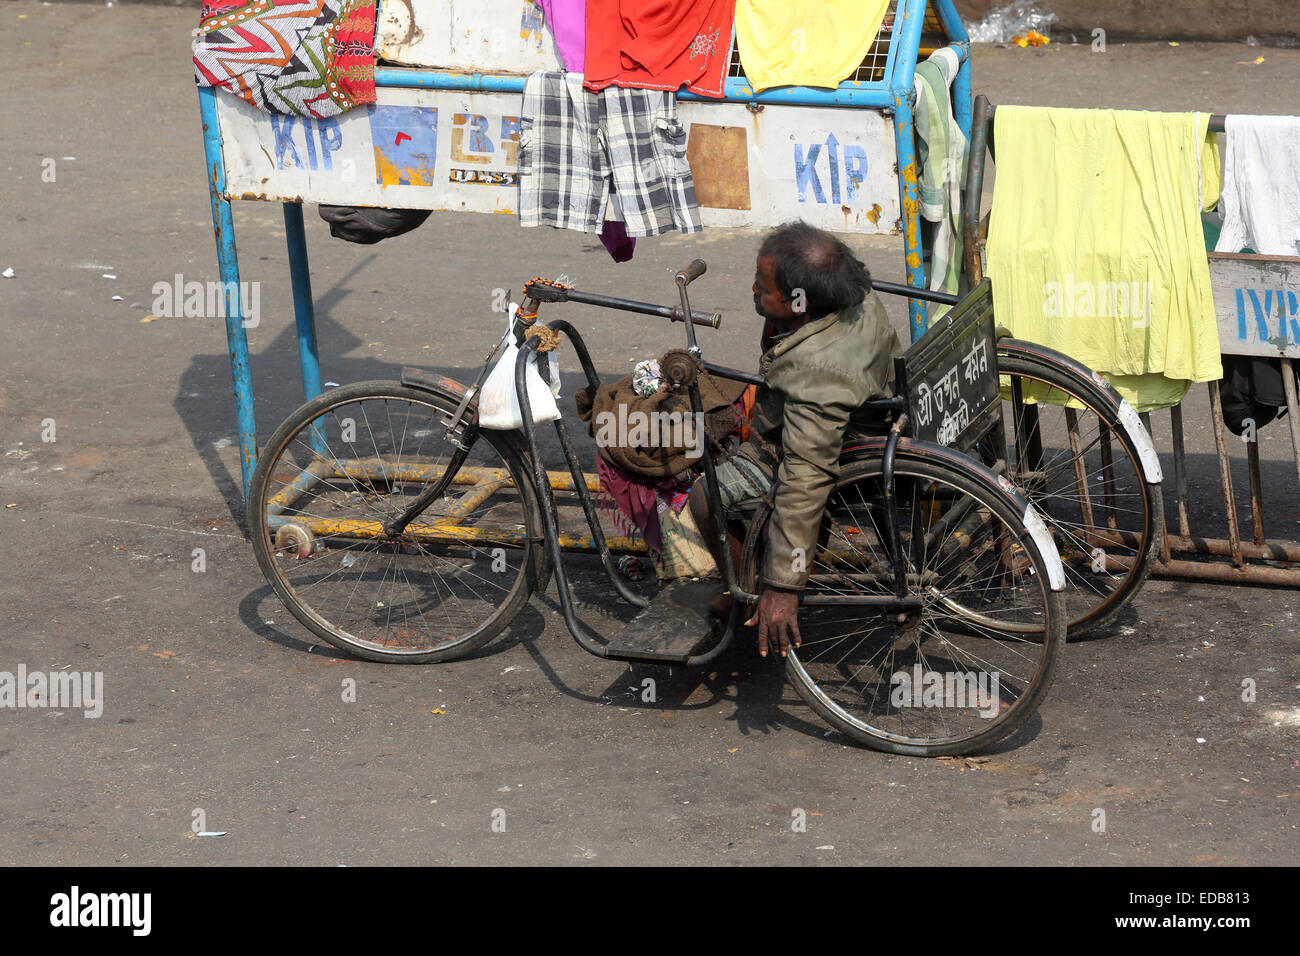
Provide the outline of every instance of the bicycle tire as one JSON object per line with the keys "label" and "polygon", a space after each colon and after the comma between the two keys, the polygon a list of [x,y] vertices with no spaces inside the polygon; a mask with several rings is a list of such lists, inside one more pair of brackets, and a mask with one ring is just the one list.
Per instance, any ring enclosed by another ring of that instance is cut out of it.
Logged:
{"label": "bicycle tire", "polygon": [[[539,503],[523,460],[507,434],[478,430],[458,479],[398,537],[383,533],[383,523],[409,507],[456,451],[446,438],[444,420],[457,406],[452,398],[391,381],[368,381],[330,389],[293,412],[268,440],[249,487],[250,534],[259,566],[287,610],[316,636],[358,657],[389,663],[429,663],[454,659],[477,649],[501,632],[520,611],[545,572]],[[470,487],[458,499],[451,495],[466,484]]]}
{"label": "bicycle tire", "polygon": [[[1149,481],[1134,436],[1120,414],[1120,397],[1087,376],[1069,360],[1043,348],[1004,340],[999,347],[997,368],[1009,388],[1011,379],[1018,379],[1025,392],[1053,389],[1052,400],[1029,403],[1017,414],[1013,401],[1003,400],[1012,479],[1034,505],[1057,541],[1070,587],[1063,598],[1071,641],[1111,626],[1144,585],[1160,552],[1164,526],[1163,500],[1159,483]],[[1029,431],[1024,420],[1031,405],[1036,409],[1039,445],[1048,445],[1041,469],[1022,475],[1020,447]],[[1101,484],[1099,499],[1112,501],[1103,523],[1093,511],[1091,486]],[[1083,408],[1075,410],[1074,441],[1070,440],[1070,411],[1058,402],[1063,394]],[[1102,447],[1112,442],[1116,450],[1107,450],[1110,459],[1109,478]]]}
{"label": "bicycle tire", "polygon": [[[1028,503],[972,458],[925,443],[904,441],[899,447],[895,465],[904,552],[911,556],[906,592],[923,600],[920,611],[893,622],[860,600],[866,596],[892,593],[892,575],[880,571],[888,562],[882,503],[881,442],[869,443],[856,459],[845,463],[828,500],[799,618],[804,642],[787,657],[787,674],[800,697],[830,726],[872,749],[916,756],[949,756],[981,750],[1017,731],[1035,711],[1051,684],[1066,631],[1058,594],[1051,589],[1053,555],[1045,554],[1027,524]],[[996,713],[983,715],[953,699],[950,719],[893,695],[906,683],[929,682],[931,674],[944,674],[945,687],[984,680],[997,700]],[[766,513],[750,528],[741,579],[752,593],[759,589]],[[1004,597],[1005,618],[997,628],[987,624],[996,598]],[[835,594],[846,603],[814,606],[817,593]],[[909,666],[925,665],[915,679],[902,680]],[[958,670],[940,671],[929,665],[955,665]],[[960,570],[951,560],[964,551]],[[959,669],[967,664],[979,664],[979,671]],[[836,564],[856,569],[851,573],[835,569]],[[982,580],[985,594],[975,597]]]}

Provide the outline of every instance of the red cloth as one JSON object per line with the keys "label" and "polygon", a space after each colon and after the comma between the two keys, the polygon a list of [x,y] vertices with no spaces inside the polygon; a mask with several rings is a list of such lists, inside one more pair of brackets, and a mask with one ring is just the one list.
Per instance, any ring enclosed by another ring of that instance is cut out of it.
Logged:
{"label": "red cloth", "polygon": [[685,84],[694,93],[721,98],[731,50],[735,5],[735,0],[588,0],[584,86],[597,91],[610,85],[675,91]]}
{"label": "red cloth", "polygon": [[376,102],[375,66],[376,16],[376,2],[362,2],[345,9],[338,22],[334,45],[334,59],[329,68],[329,75],[336,78],[355,106]]}

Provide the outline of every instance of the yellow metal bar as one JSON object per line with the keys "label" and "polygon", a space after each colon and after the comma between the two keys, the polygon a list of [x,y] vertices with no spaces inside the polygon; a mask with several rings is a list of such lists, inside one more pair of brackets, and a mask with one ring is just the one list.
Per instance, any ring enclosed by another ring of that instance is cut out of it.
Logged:
{"label": "yellow metal bar", "polygon": [[[566,552],[583,553],[596,553],[597,550],[592,536],[561,533],[559,537],[562,550]],[[624,537],[608,537],[606,542],[611,553],[616,554],[647,555],[649,551],[643,541]]]}
{"label": "yellow metal bar", "polygon": [[[498,546],[522,547],[528,542],[525,530],[511,531],[464,527],[437,521],[432,523],[414,524],[407,527],[405,534],[419,541],[463,545],[473,547]],[[327,519],[304,515],[293,516],[293,523],[306,525],[316,537],[376,538],[382,535],[382,522],[348,519]],[[563,533],[559,537],[562,549],[568,552],[595,553],[596,549],[592,536]],[[644,542],[626,537],[613,537],[606,540],[612,553],[642,555],[648,554]]]}
{"label": "yellow metal bar", "polygon": [[[337,459],[333,461],[334,477],[342,477],[371,479],[378,478],[398,481],[429,482],[438,480],[446,469],[442,466],[387,462],[376,458],[363,459]],[[457,473],[452,483],[458,485],[475,485],[484,481],[510,477],[506,468],[486,468],[478,466],[464,466]],[[574,490],[574,484],[569,472],[547,471],[550,487],[555,490]],[[594,492],[599,490],[599,477],[595,474],[583,474],[587,489]]]}
{"label": "yellow metal bar", "polygon": [[329,461],[317,460],[301,471],[299,475],[285,485],[278,493],[268,500],[267,507],[268,514],[277,515],[282,513],[293,505],[299,498],[331,473],[333,463]]}
{"label": "yellow metal bar", "polygon": [[[435,482],[445,473],[445,466],[425,465],[409,462],[388,462],[378,458],[363,459],[335,459],[331,461],[333,477],[344,477],[358,479],[383,479],[395,481],[426,482]],[[457,485],[475,485],[486,480],[509,479],[509,471],[504,468],[489,468],[465,466],[458,471],[451,483]]]}
{"label": "yellow metal bar", "polygon": [[[420,541],[460,544],[473,547],[494,546],[524,547],[528,542],[525,531],[506,531],[461,526],[462,522],[499,490],[513,484],[508,469],[464,465],[452,479],[452,486],[471,486],[447,512],[431,521],[407,526],[405,534]],[[342,478],[426,483],[436,481],[444,474],[445,467],[407,462],[395,463],[376,458],[362,459],[333,459],[314,462],[289,486],[271,501],[277,515],[287,509],[301,492],[287,498],[289,489],[313,478],[317,482],[326,478]],[[293,521],[308,526],[317,537],[377,538],[383,535],[382,523],[377,521],[328,519],[307,515],[295,515]],[[591,535],[560,534],[561,547],[565,552],[596,553],[597,549]],[[610,551],[616,554],[646,555],[648,551],[643,541],[624,537],[607,538]],[[547,471],[552,490],[574,491],[574,480],[568,472]],[[599,475],[584,473],[586,488],[593,492],[600,491]]]}
{"label": "yellow metal bar", "polygon": [[[572,476],[568,472],[548,471],[547,473],[549,484],[553,490],[565,490],[570,491],[574,490],[574,482]],[[598,492],[600,488],[599,475],[583,473],[587,491]]]}
{"label": "yellow metal bar", "polygon": [[[438,542],[471,546],[495,545],[502,546],[523,547],[527,542],[526,532],[522,529],[515,531],[463,527],[436,522],[409,525],[403,535],[421,541]],[[383,536],[383,524],[378,521],[353,519],[331,519],[305,515],[293,516],[293,523],[306,525],[311,532],[318,537],[376,538]]]}
{"label": "yellow metal bar", "polygon": [[501,488],[511,484],[508,477],[485,480],[475,485],[450,508],[436,518],[437,526],[458,525],[476,509],[483,504]]}

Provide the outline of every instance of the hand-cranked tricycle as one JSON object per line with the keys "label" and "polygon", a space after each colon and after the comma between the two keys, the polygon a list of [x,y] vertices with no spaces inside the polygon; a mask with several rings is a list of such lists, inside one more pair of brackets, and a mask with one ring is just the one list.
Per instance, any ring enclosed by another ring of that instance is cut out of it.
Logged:
{"label": "hand-cranked tricycle", "polygon": [[[649,600],[632,591],[618,574],[593,501],[593,478],[582,471],[563,419],[553,422],[569,473],[549,472],[539,452],[525,375],[537,352],[569,340],[592,387],[601,383],[580,333],[563,319],[541,324],[538,310],[556,303],[579,302],[684,322],[687,345],[662,361],[664,377],[700,411],[699,375],[759,383],[759,376],[704,361],[694,326],[718,326],[720,315],[691,309],[687,286],[706,269],[699,259],[677,273],[678,307],[633,302],[535,278],[524,288],[525,303],[472,386],[410,368],[396,381],[361,382],[332,389],[301,406],[276,430],[261,456],[249,494],[250,533],[259,563],[276,593],[299,621],[326,641],[366,659],[402,663],[442,662],[468,654],[500,633],[554,573],[565,622],[578,644],[598,658],[691,667],[708,665],[731,646],[758,591],[770,503],[727,516],[748,526],[738,567],[723,541],[722,588],[736,598],[728,621],[712,621],[704,598],[719,582],[669,581]],[[1114,524],[1084,527],[1073,512],[1050,525],[1016,484],[1045,489],[1045,460],[1067,476],[1083,467],[1078,435],[1055,456],[1039,427],[1024,435],[1025,396],[1015,376],[1001,369],[988,280],[960,299],[906,289],[953,306],[895,362],[892,397],[874,400],[892,421],[887,435],[847,435],[801,603],[802,644],[787,657],[787,673],[801,697],[830,725],[870,747],[914,755],[951,755],[984,748],[1014,732],[1035,711],[1047,689],[1072,616],[1065,613],[1062,553],[1124,538]],[[616,635],[600,636],[577,616],[565,563],[565,538],[556,515],[555,490],[576,493],[611,585],[624,601],[641,609]],[[477,397],[498,355],[512,340],[518,349],[515,377],[523,424],[516,432],[479,428]],[[1084,409],[1126,450],[1116,413],[1095,401]],[[1098,515],[1113,515],[1117,484],[1111,454],[1105,488],[1096,489]],[[712,449],[700,459],[714,514],[721,514]],[[1083,394],[1079,371],[1066,384]]]}

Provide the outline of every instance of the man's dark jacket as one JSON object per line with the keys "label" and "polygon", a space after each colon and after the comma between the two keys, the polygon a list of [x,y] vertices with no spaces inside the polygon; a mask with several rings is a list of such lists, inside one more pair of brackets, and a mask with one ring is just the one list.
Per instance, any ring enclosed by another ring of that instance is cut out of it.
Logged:
{"label": "man's dark jacket", "polygon": [[817,534],[829,492],[839,474],[838,463],[845,432],[880,433],[884,416],[861,407],[869,399],[891,395],[892,357],[903,351],[877,296],[871,292],[860,305],[809,322],[778,342],[761,358],[760,369],[767,383],[758,390],[750,440],[738,452],[763,467],[777,482],[774,513],[767,532],[763,583],[795,591],[804,588],[815,551]]}

